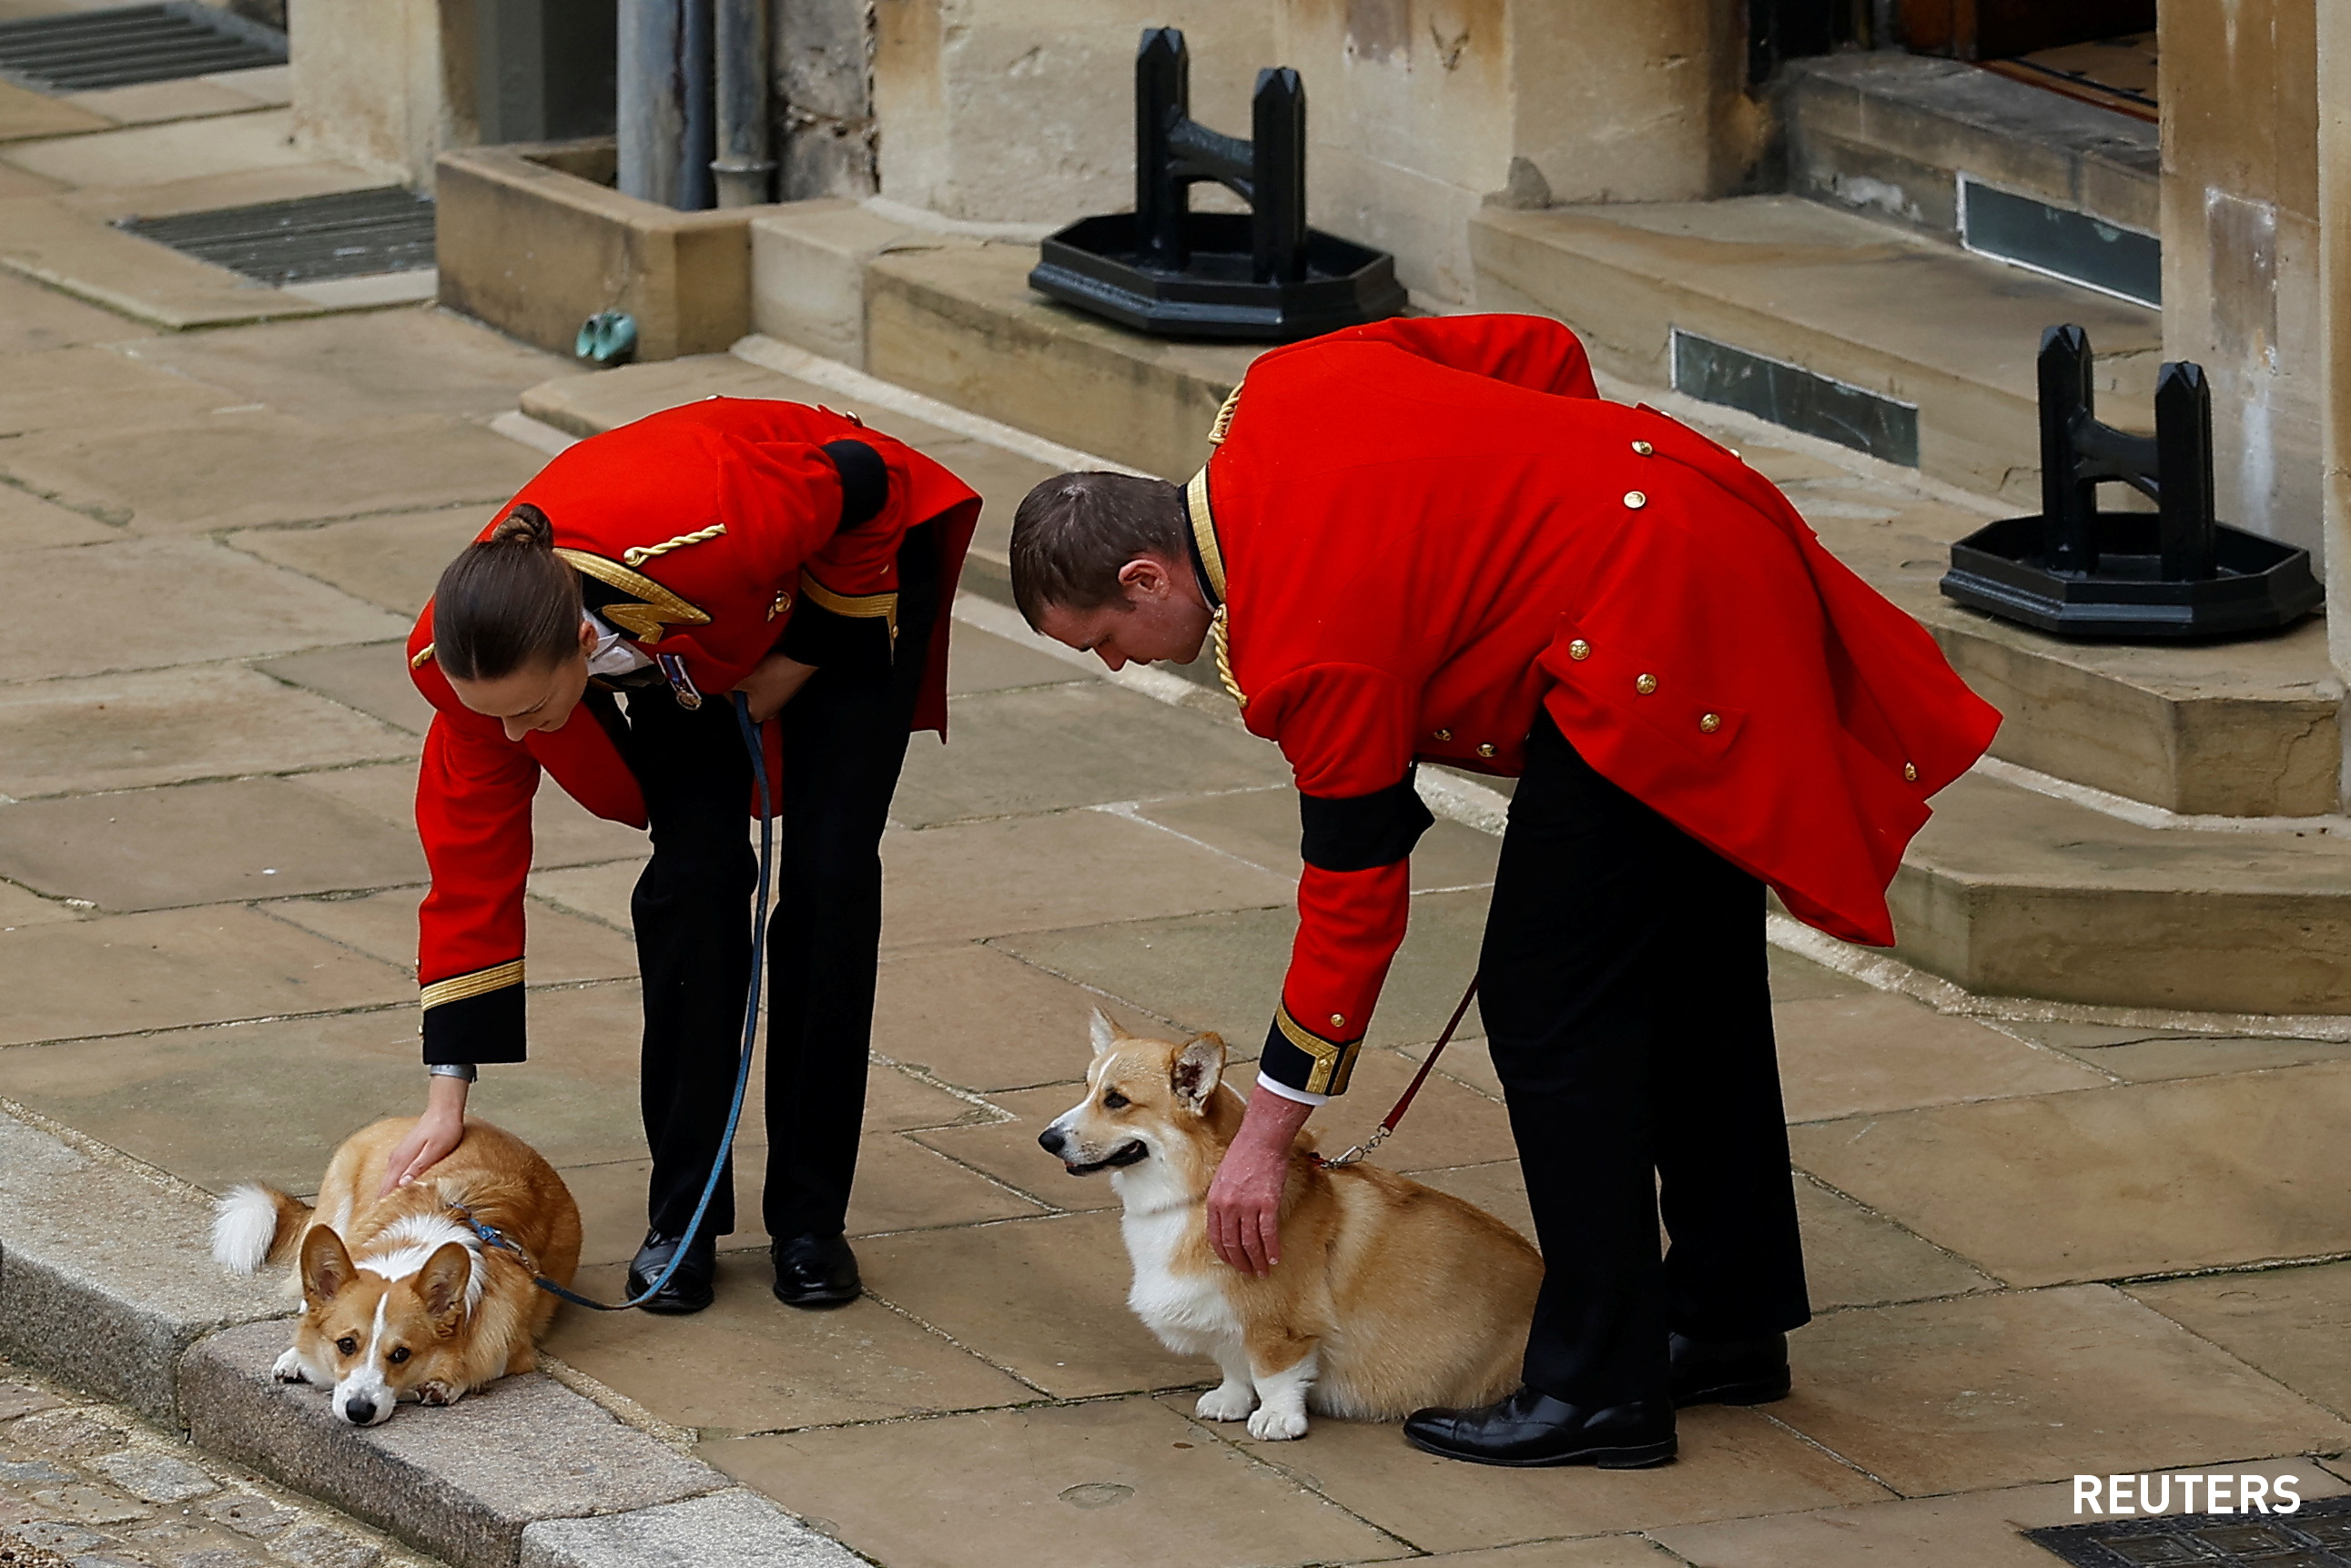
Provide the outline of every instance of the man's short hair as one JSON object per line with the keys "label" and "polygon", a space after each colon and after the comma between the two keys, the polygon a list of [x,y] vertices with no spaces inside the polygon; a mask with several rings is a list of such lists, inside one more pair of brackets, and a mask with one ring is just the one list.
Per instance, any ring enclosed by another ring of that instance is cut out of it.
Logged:
{"label": "man's short hair", "polygon": [[1187,558],[1186,517],[1181,488],[1164,480],[1108,472],[1077,472],[1061,474],[1033,487],[1017,508],[1010,539],[1010,570],[1016,605],[1033,629],[1050,606],[1086,612],[1123,596],[1118,575],[1127,563],[1146,553],[1182,562]]}

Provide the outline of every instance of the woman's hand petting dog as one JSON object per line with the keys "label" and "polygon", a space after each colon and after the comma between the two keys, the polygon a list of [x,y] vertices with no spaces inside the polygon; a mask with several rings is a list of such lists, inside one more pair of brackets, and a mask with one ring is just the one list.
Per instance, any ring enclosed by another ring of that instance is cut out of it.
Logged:
{"label": "woman's hand petting dog", "polygon": [[1293,1142],[1313,1107],[1262,1089],[1250,1100],[1242,1124],[1218,1166],[1207,1197],[1207,1229],[1210,1246],[1221,1261],[1238,1270],[1264,1278],[1280,1261],[1280,1212]]}
{"label": "woman's hand petting dog", "polygon": [[470,1085],[465,1079],[436,1075],[430,1080],[427,1108],[413,1128],[390,1153],[379,1197],[402,1187],[455,1151],[464,1138],[466,1099]]}

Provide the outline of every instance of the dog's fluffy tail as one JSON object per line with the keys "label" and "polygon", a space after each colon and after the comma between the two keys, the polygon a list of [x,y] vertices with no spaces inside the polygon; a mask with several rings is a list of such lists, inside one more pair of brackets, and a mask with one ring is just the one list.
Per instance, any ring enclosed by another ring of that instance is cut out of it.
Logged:
{"label": "dog's fluffy tail", "polygon": [[297,1240],[312,1213],[311,1206],[266,1185],[240,1183],[217,1200],[212,1233],[212,1254],[220,1264],[236,1273],[252,1276],[266,1263],[291,1261]]}

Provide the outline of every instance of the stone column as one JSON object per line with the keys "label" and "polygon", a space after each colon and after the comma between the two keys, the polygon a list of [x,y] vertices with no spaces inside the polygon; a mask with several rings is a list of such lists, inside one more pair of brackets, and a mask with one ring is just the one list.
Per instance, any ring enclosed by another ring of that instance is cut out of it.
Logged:
{"label": "stone column", "polygon": [[2320,333],[2317,13],[2340,0],[2231,0],[2227,4],[2170,4],[2159,12],[2163,130],[2162,219],[2165,358],[2202,362],[2213,386],[2218,507],[2223,520],[2299,545],[2320,547],[2321,420],[2327,371]]}
{"label": "stone column", "polygon": [[475,141],[470,0],[299,0],[288,13],[295,131],[298,145],[399,179],[416,188],[430,186],[434,160],[443,149]]}
{"label": "stone column", "polygon": [[2318,0],[2319,138],[2321,329],[2316,351],[2324,370],[2323,504],[2331,654],[2337,678],[2351,686],[2351,0]]}
{"label": "stone column", "polygon": [[1310,217],[1317,225],[1395,252],[1406,285],[1442,302],[1468,304],[1475,298],[1466,223],[1479,206],[1689,200],[1722,193],[1739,178],[1756,117],[1741,90],[1740,7],[1725,0],[1279,0],[1277,37],[1283,60],[1302,71],[1308,92]]}

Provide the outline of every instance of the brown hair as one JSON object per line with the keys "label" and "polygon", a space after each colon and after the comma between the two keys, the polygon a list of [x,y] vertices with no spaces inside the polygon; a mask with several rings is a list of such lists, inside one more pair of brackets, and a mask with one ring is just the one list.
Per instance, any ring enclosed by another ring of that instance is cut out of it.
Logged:
{"label": "brown hair", "polygon": [[1181,488],[1164,480],[1108,472],[1066,473],[1034,486],[1017,508],[1010,540],[1011,578],[1016,605],[1033,629],[1049,606],[1087,612],[1123,596],[1117,575],[1128,562],[1147,552],[1181,563],[1187,559],[1186,517]]}
{"label": "brown hair", "polygon": [[528,665],[561,664],[578,651],[584,611],[579,573],[554,552],[552,524],[537,507],[525,504],[517,506],[488,536],[469,545],[442,573],[434,599],[434,656],[448,677],[463,681],[498,680]]}

